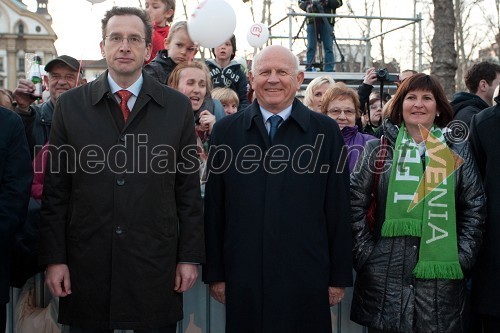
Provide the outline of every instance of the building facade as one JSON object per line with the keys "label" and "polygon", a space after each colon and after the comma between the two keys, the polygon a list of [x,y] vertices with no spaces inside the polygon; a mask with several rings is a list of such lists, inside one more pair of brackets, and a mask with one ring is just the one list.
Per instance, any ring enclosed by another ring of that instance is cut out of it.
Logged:
{"label": "building facade", "polygon": [[42,63],[46,63],[57,56],[57,52],[54,45],[57,37],[51,26],[52,19],[48,11],[48,0],[37,0],[37,12],[30,12],[22,0],[0,0],[0,88],[6,88],[12,90],[16,87],[18,80],[26,77],[25,60],[26,54],[35,53],[42,59]]}

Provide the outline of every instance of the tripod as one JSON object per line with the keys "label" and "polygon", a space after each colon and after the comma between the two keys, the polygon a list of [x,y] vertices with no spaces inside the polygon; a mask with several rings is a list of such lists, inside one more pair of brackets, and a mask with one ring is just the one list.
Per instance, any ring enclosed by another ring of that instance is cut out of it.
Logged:
{"label": "tripod", "polygon": [[[326,71],[334,71],[335,64],[340,63],[342,71],[345,71],[345,59],[341,49],[336,40],[333,27],[331,26],[326,17],[321,17],[322,21],[318,22],[315,17],[312,25],[307,25],[308,44],[307,53],[307,58],[306,71],[309,71],[317,67],[322,71],[329,69]],[[316,47],[312,49],[313,55],[310,54],[311,50],[309,43],[310,43],[310,35],[314,35]],[[294,39],[297,39],[301,31],[306,24],[308,17],[305,17]],[[336,47],[340,57],[340,62],[335,62],[334,57],[333,43]],[[331,40],[327,37],[331,37],[332,45],[326,45],[326,48],[323,47],[323,39]],[[324,13],[322,6],[317,6],[318,13]],[[327,59],[325,59],[324,49],[325,51]],[[332,46],[331,50],[327,49]],[[329,50],[332,54],[329,55]],[[318,61],[315,62],[316,58]]]}

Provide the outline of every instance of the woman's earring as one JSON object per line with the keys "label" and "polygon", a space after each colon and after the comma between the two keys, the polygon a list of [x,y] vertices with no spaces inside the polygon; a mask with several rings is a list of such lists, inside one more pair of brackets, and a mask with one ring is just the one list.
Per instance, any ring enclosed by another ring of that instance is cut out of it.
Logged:
{"label": "woman's earring", "polygon": [[440,115],[440,113],[437,113],[437,117],[441,116]]}

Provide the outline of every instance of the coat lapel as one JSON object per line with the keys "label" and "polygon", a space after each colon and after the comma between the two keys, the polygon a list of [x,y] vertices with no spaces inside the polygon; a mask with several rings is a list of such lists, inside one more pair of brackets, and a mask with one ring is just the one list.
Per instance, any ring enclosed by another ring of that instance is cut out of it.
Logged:
{"label": "coat lapel", "polygon": [[270,147],[270,141],[268,133],[266,128],[264,122],[261,111],[260,112],[260,107],[256,99],[248,110],[245,115],[244,126],[245,130],[250,131],[252,128],[252,126],[256,126],[264,142],[265,142],[266,148]]}

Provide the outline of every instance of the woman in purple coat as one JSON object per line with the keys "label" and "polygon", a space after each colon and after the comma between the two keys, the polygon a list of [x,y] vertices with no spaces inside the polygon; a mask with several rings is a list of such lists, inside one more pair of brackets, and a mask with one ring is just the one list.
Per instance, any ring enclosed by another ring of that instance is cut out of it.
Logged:
{"label": "woman in purple coat", "polygon": [[325,92],[322,102],[321,111],[324,114],[334,119],[338,124],[341,130],[347,149],[347,162],[349,167],[349,171],[352,172],[356,164],[358,158],[361,154],[368,140],[377,139],[372,135],[361,133],[356,124],[356,120],[361,117],[360,110],[360,104],[357,92],[353,89],[348,87],[343,83],[337,82]]}

